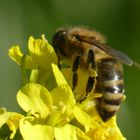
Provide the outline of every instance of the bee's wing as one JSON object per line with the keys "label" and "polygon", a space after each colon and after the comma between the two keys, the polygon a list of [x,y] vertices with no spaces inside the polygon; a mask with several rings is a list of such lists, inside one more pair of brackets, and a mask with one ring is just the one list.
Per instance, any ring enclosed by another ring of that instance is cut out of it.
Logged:
{"label": "bee's wing", "polygon": [[97,46],[96,44],[94,45],[101,49],[105,52],[112,56],[116,58],[123,63],[127,65],[131,65],[130,66],[134,64],[134,61],[125,54],[119,51],[109,47],[105,45]]}
{"label": "bee's wing", "polygon": [[77,39],[81,41],[86,42],[95,46],[98,48],[99,48],[108,54],[114,57],[123,63],[127,65],[131,65],[130,66],[134,64],[134,61],[126,55],[123,53],[119,51],[112,48],[111,48],[105,44],[103,44],[97,41],[93,38],[88,37],[84,36],[78,36]]}

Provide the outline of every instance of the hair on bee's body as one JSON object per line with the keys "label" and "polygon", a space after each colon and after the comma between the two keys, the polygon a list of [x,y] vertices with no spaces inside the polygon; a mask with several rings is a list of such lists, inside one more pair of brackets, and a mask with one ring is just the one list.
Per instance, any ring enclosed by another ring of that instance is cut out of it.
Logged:
{"label": "hair on bee's body", "polygon": [[121,52],[107,46],[104,38],[101,34],[91,30],[85,28],[75,27],[71,27],[69,28],[62,28],[58,30],[55,34],[53,38],[52,44],[58,56],[58,60],[60,61],[66,58],[70,60],[73,65],[72,67],[73,75],[73,79],[72,81],[73,85],[72,89],[74,90],[77,85],[79,77],[78,76],[78,72],[79,67],[88,71],[89,75],[86,85],[86,93],[85,98],[91,94],[97,93],[101,93],[102,97],[97,99],[98,103],[97,104],[97,109],[100,115],[104,121],[106,121],[111,117],[116,114],[124,97],[123,92],[124,92],[123,71],[122,67],[122,63],[129,65],[133,65],[134,63],[130,58]]}

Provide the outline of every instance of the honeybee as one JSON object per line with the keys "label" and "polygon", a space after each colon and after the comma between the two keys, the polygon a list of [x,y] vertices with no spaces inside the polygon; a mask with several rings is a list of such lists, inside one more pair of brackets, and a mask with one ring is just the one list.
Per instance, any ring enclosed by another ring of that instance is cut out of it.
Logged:
{"label": "honeybee", "polygon": [[78,69],[85,69],[89,74],[89,76],[86,85],[86,93],[85,98],[91,94],[98,93],[102,94],[101,98],[98,98],[97,105],[97,109],[103,121],[107,121],[110,117],[114,116],[119,109],[120,105],[122,102],[124,97],[123,92],[124,94],[124,88],[123,73],[122,64],[125,64],[131,66],[136,64],[133,60],[123,53],[108,46],[107,46],[105,41],[104,36],[99,33],[85,28],[75,27],[72,27],[68,28],[62,28],[60,29],[55,33],[53,37],[52,44],[58,56],[58,58],[59,62],[64,59],[68,59],[73,63],[72,68],[73,74],[72,79],[72,89],[74,90],[77,85],[78,81]]}

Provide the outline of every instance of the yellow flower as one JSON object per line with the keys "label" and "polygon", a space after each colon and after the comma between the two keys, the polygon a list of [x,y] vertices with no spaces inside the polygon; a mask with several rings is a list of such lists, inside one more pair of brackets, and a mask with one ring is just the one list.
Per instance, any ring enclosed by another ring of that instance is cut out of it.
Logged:
{"label": "yellow flower", "polygon": [[[11,47],[9,50],[9,55],[13,61],[14,60],[17,64],[21,65],[22,75],[22,79],[24,84],[28,83],[29,82],[35,82],[39,83],[44,86],[48,86],[46,87],[50,90],[53,89],[56,85],[54,80],[53,76],[51,69],[51,65],[52,63],[56,64],[58,63],[57,56],[53,48],[48,42],[42,34],[42,39],[35,39],[31,36],[29,39],[28,44],[29,55],[21,53],[20,46],[16,45]],[[28,78],[27,70],[29,71],[30,69],[30,74]]]}
{"label": "yellow flower", "polygon": [[[24,87],[20,89],[17,95],[17,99],[18,103],[23,110],[28,114],[20,119],[19,128],[21,134],[25,140],[39,140],[37,139],[46,140],[54,140],[52,139],[61,140],[125,140],[120,131],[117,125],[116,120],[116,116],[113,117],[104,123],[101,117],[96,109],[96,105],[95,98],[103,96],[100,94],[93,94],[93,96],[90,96],[80,103],[77,101],[85,96],[86,85],[88,78],[89,73],[86,73],[80,69],[78,69],[78,75],[81,79],[74,91],[72,91],[72,72],[71,68],[66,68],[69,66],[69,62],[65,61],[61,62],[62,69],[60,71],[57,66],[57,57],[55,52],[53,48],[47,41],[44,37],[41,39],[35,39],[30,36],[28,44],[29,55],[26,55],[21,52],[19,46],[13,46],[9,51],[10,56],[17,64],[21,65],[22,69],[22,76],[26,83]],[[30,76],[28,79],[26,76],[26,69],[30,70]],[[13,130],[15,128],[9,127]],[[5,122],[5,120],[1,121],[1,122]],[[96,71],[92,73],[95,74]]]}
{"label": "yellow flower", "polygon": [[[57,57],[55,52],[53,48],[44,37],[42,34],[42,39],[35,39],[31,36],[29,39],[28,44],[29,55],[26,55],[25,63],[25,67],[31,69],[36,69],[41,68],[46,69],[51,68],[51,63],[57,64]],[[9,55],[17,64],[21,65],[22,61],[22,59],[24,55],[21,51],[20,48],[20,46],[16,45],[14,46],[12,46],[9,50]]]}
{"label": "yellow flower", "polygon": [[12,132],[10,135],[10,139],[14,138],[14,137],[19,126],[19,122],[23,116],[23,115],[20,114],[15,112],[6,112],[6,109],[2,108],[0,108],[0,128],[5,124],[7,124],[9,128]]}
{"label": "yellow flower", "polygon": [[56,65],[52,64],[52,68],[57,85],[58,86],[51,91],[50,92],[44,87],[39,84],[35,83],[30,83],[26,85],[20,90],[19,91],[17,95],[17,99],[18,103],[23,110],[28,113],[27,117],[24,117],[20,122],[20,131],[22,135],[25,140],[45,139],[50,140],[54,139],[54,138],[58,140],[63,138],[63,140],[73,139],[77,140],[81,139],[85,140],[89,140],[88,136],[85,135],[84,132],[77,127],[70,124],[69,123],[73,117],[73,112],[75,105],[76,102],[74,97],[72,91],[65,80],[63,76]]}
{"label": "yellow flower", "polygon": [[106,122],[102,122],[99,127],[91,129],[88,130],[86,134],[93,140],[126,140],[121,133],[116,123],[116,116],[112,117],[109,121]]}
{"label": "yellow flower", "polygon": [[[89,120],[86,122],[84,122],[84,126],[86,126],[86,132],[85,132],[87,136],[88,136],[92,139],[90,140],[126,140],[121,133],[121,132],[118,127],[116,121],[116,116],[113,117],[108,120],[109,121],[104,122],[98,113],[98,111],[96,109],[96,105],[94,101],[94,100],[87,99],[87,101],[85,100],[79,107],[83,109],[84,111],[88,113],[88,115],[93,119],[87,119]],[[86,124],[90,123],[93,126],[91,126]],[[76,113],[79,114],[80,116],[80,113]],[[86,121],[86,118],[85,119]],[[90,122],[89,121],[90,120]]]}

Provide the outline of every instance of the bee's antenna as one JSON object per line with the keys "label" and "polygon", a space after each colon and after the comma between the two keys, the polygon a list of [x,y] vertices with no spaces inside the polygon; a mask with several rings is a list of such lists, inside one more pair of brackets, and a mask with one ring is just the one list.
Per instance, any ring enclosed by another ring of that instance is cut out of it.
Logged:
{"label": "bee's antenna", "polygon": [[136,62],[133,62],[133,65],[139,69],[140,69],[140,64]]}

